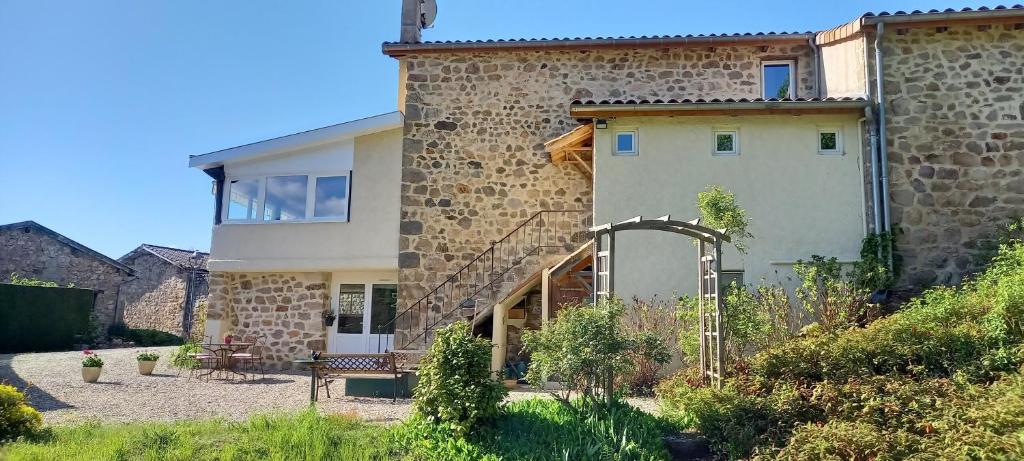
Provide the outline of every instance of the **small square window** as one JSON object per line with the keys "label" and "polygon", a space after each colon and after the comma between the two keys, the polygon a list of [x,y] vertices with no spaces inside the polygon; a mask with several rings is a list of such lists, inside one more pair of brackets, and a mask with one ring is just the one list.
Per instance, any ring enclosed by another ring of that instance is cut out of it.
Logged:
{"label": "small square window", "polygon": [[818,129],[818,152],[822,154],[837,154],[842,152],[841,135],[840,131],[837,129]]}
{"label": "small square window", "polygon": [[637,131],[619,131],[615,133],[615,144],[614,155],[638,155],[637,140]]}
{"label": "small square window", "polygon": [[739,153],[738,139],[738,135],[737,131],[715,131],[713,138],[713,153],[716,155],[735,155]]}

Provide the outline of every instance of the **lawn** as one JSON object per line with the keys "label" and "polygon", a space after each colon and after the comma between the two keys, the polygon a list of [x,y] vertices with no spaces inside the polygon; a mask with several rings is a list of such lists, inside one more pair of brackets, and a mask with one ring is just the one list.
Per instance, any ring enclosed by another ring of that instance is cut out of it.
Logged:
{"label": "lawn", "polygon": [[240,423],[219,419],[195,421],[112,424],[93,423],[52,427],[34,439],[12,443],[0,449],[0,459],[11,460],[261,460],[473,460],[477,459],[532,460],[594,459],[643,460],[669,459],[660,437],[673,429],[668,423],[624,403],[602,416],[587,416],[552,399],[531,399],[507,404],[493,427],[481,430],[464,439],[455,438],[415,418],[402,424],[389,425],[362,422],[350,415],[322,415],[313,410],[254,416]]}

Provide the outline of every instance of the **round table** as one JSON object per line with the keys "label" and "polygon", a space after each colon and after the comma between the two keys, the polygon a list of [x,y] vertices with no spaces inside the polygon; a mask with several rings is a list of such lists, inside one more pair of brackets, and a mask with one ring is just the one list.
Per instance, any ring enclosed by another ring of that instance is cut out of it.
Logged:
{"label": "round table", "polygon": [[245,373],[235,370],[232,365],[231,355],[238,352],[251,348],[255,343],[243,342],[233,342],[229,343],[209,343],[200,345],[204,351],[214,356],[216,359],[213,365],[208,372],[199,377],[208,377],[216,372],[227,373],[241,376],[244,380],[246,377]]}

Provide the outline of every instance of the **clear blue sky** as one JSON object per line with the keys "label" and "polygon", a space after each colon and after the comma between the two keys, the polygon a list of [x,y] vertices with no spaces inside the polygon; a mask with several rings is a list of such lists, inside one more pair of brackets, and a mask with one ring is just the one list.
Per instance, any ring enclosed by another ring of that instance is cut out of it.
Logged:
{"label": "clear blue sky", "polygon": [[[210,179],[200,171],[186,168],[189,156],[396,109],[397,64],[380,53],[381,42],[398,39],[400,0],[346,1],[195,0],[83,1],[0,0],[0,224],[32,219],[112,257],[119,257],[142,242],[208,250],[213,210]],[[945,0],[836,2],[816,1],[670,1],[440,0],[436,28],[424,32],[425,40],[633,35],[817,30],[837,26],[867,11],[978,6],[974,1],[951,6]]]}

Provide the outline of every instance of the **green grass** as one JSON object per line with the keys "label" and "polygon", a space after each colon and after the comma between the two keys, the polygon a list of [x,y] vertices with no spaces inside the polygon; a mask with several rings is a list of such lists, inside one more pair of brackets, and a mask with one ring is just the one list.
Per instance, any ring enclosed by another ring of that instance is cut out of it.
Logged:
{"label": "green grass", "polygon": [[452,436],[450,432],[416,418],[395,426],[365,423],[346,416],[323,416],[312,410],[291,414],[255,416],[244,422],[215,420],[118,424],[93,423],[50,428],[33,438],[0,447],[0,460],[47,460],[133,461],[138,460],[338,460],[353,461],[376,460],[561,460],[589,459],[646,461],[669,459],[660,437],[674,429],[667,422],[625,404],[586,417],[578,403],[571,408],[550,399],[535,399],[510,403],[490,425],[478,424],[474,433],[464,439]]}
{"label": "green grass", "polygon": [[24,460],[109,460],[113,461],[144,460],[323,460],[389,460],[388,445],[382,442],[387,431],[380,426],[363,423],[344,416],[321,416],[312,410],[295,414],[255,416],[244,422],[230,422],[219,420],[190,421],[162,423],[103,424],[97,423],[51,428],[33,440],[24,440],[0,448],[0,459],[13,461]]}

